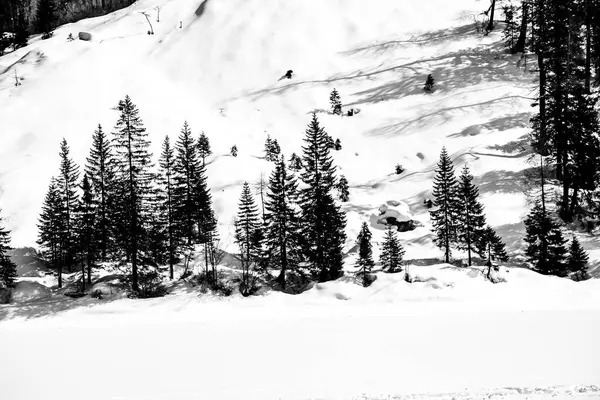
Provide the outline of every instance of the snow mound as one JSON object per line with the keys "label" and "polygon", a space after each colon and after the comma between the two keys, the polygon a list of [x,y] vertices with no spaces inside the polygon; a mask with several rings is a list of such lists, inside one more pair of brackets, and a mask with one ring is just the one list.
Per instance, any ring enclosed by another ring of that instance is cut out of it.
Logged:
{"label": "snow mound", "polygon": [[29,281],[22,281],[18,282],[12,292],[12,301],[15,303],[22,303],[47,299],[51,296],[51,290],[47,287],[37,282]]}

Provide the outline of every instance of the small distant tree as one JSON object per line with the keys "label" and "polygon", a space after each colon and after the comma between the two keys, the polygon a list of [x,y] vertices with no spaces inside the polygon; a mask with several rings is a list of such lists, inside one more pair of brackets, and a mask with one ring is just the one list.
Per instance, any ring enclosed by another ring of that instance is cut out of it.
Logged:
{"label": "small distant tree", "polygon": [[392,226],[388,225],[384,240],[381,245],[380,262],[381,262],[383,271],[392,273],[394,272],[402,272],[402,265],[401,265],[405,252],[400,242],[397,237],[396,232],[392,230]]}
{"label": "small distant tree", "polygon": [[430,73],[427,78],[424,86],[424,90],[429,93],[433,91],[434,89],[435,80],[434,78]]}
{"label": "small distant tree", "polygon": [[334,145],[334,149],[337,151],[340,151],[342,148],[341,142],[339,138],[337,138]]}
{"label": "small distant tree", "polygon": [[498,261],[504,262],[508,261],[508,256],[505,249],[505,244],[492,227],[488,225],[483,231],[481,239],[479,243],[479,255],[487,260],[486,264],[491,267],[493,261],[497,260]]}
{"label": "small distant tree", "polygon": [[236,144],[235,146],[234,144],[231,148],[230,153],[233,157],[237,157],[238,151]]}
{"label": "small distant tree", "polygon": [[359,257],[356,264],[359,269],[357,273],[358,277],[362,278],[362,283],[364,287],[369,286],[373,281],[371,274],[374,263],[372,255],[371,233],[366,222],[363,222],[362,227],[357,239],[357,244],[359,248]]}
{"label": "small distant tree", "polygon": [[292,153],[292,154],[288,162],[289,162],[289,169],[297,172],[300,171],[303,167],[301,158],[295,153]]}
{"label": "small distant tree", "polygon": [[265,143],[265,160],[272,162],[277,162],[279,158],[279,155],[281,151],[280,147],[276,139],[271,139],[270,135],[268,135],[266,140]]}
{"label": "small distant tree", "polygon": [[272,144],[272,148],[271,152],[273,155],[275,163],[276,162],[278,161],[279,156],[281,152],[281,148],[277,140],[278,139],[273,139]]}
{"label": "small distant tree", "polygon": [[234,222],[235,228],[235,240],[240,249],[240,259],[242,266],[242,281],[240,287],[240,292],[245,296],[251,295],[255,291],[253,267],[261,257],[262,251],[262,240],[263,236],[261,223],[259,219],[258,210],[251,193],[249,184],[246,181],[243,186],[242,192],[239,203],[239,208],[237,217]]}
{"label": "small distant tree", "polygon": [[583,248],[580,243],[577,237],[573,237],[573,239],[569,251],[569,255],[567,259],[567,263],[569,271],[572,275],[573,279],[579,281],[589,279],[588,268],[589,257],[587,253]]}
{"label": "small distant tree", "polygon": [[199,156],[202,158],[202,164],[204,167],[206,157],[210,156],[212,153],[209,140],[207,136],[205,135],[204,131],[202,131],[199,138],[197,143],[198,151]]}
{"label": "small distant tree", "polygon": [[[10,243],[10,232],[0,225],[0,287],[4,286],[5,287],[10,288],[14,287],[17,276],[17,272],[15,263],[11,261],[10,256],[6,253],[11,250]],[[0,224],[2,220],[0,217]]]}
{"label": "small distant tree", "polygon": [[338,191],[338,196],[340,200],[340,201],[345,202],[349,201],[349,195],[350,197],[348,181],[344,175],[340,175],[339,181],[336,186]]}
{"label": "small distant tree", "polygon": [[330,95],[330,101],[332,113],[335,115],[342,115],[342,105],[341,101],[340,96],[337,90],[334,88]]}
{"label": "small distant tree", "polygon": [[398,164],[396,164],[395,169],[395,173],[398,174],[398,175],[403,173],[404,171],[404,167],[402,165]]}
{"label": "small distant tree", "polygon": [[457,194],[458,196],[458,238],[458,248],[462,250],[466,250],[468,255],[468,265],[472,266],[472,253],[478,251],[479,243],[482,239],[486,222],[484,212],[483,205],[478,201],[479,194],[479,190],[473,183],[473,178],[467,166],[465,166],[460,177]]}

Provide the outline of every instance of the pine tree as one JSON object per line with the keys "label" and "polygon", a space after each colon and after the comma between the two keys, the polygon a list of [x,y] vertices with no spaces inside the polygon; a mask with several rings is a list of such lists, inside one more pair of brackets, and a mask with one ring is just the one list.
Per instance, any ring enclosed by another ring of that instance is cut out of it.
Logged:
{"label": "pine tree", "polygon": [[534,269],[543,274],[565,276],[565,265],[564,265],[566,250],[565,245],[566,241],[563,237],[559,227],[551,218],[548,213],[542,206],[540,202],[536,203],[525,220],[526,234],[525,241],[528,245],[525,252],[528,260],[532,264]]}
{"label": "pine tree", "polygon": [[195,225],[198,218],[198,207],[196,193],[201,166],[198,154],[198,149],[188,124],[185,121],[175,146],[175,159],[173,167],[173,177],[174,183],[173,192],[174,222],[177,226],[177,230],[188,246],[194,244],[197,238],[195,230]]}
{"label": "pine tree", "polygon": [[154,176],[150,171],[151,165],[151,154],[148,150],[150,143],[147,139],[148,135],[141,119],[137,108],[128,95],[123,100],[119,101],[118,108],[120,115],[115,126],[114,136],[115,156],[115,161],[119,172],[118,177],[120,185],[118,218],[122,222],[124,237],[123,244],[131,262],[131,284],[133,292],[140,293],[138,278],[138,259],[140,251],[140,245],[144,244],[146,231],[144,224],[149,213],[148,200],[151,193],[150,186]]}
{"label": "pine tree", "polygon": [[281,153],[281,148],[277,140],[278,139],[273,139],[272,143],[271,152],[273,156],[273,161],[276,162],[278,161],[278,158]]}
{"label": "pine tree", "polygon": [[203,167],[206,163],[205,162],[206,157],[210,156],[212,153],[209,140],[207,136],[205,135],[204,131],[202,131],[197,143],[199,156],[202,158],[202,163]]}
{"label": "pine tree", "polygon": [[237,157],[238,151],[238,149],[236,145],[233,145],[231,148],[230,152],[231,156],[236,157]]}
{"label": "pine tree", "polygon": [[472,253],[478,250],[479,244],[482,239],[486,222],[482,204],[478,201],[479,193],[478,189],[472,182],[473,178],[467,166],[465,166],[460,177],[457,194],[458,196],[458,219],[457,232],[458,248],[462,250],[466,250],[468,255],[468,265],[472,266]]}
{"label": "pine tree", "polygon": [[56,179],[52,178],[46,195],[44,201],[41,214],[38,221],[38,238],[37,243],[42,247],[44,256],[49,262],[52,267],[57,269],[60,281],[62,279],[61,264],[62,245],[60,232],[64,231],[64,222],[62,218],[63,213],[62,209],[63,205],[61,201],[58,184]]}
{"label": "pine tree", "polygon": [[345,202],[349,201],[349,197],[350,195],[348,182],[344,175],[341,175],[339,181],[337,185],[338,195],[340,201]]}
{"label": "pine tree", "polygon": [[235,240],[240,249],[240,260],[242,264],[242,284],[240,288],[243,295],[249,295],[252,290],[251,284],[252,274],[252,267],[261,256],[262,250],[262,245],[261,241],[262,237],[261,224],[259,218],[258,209],[251,194],[250,187],[246,181],[244,183],[239,203],[239,207],[237,217],[234,222],[235,228]]}
{"label": "pine tree", "polygon": [[265,233],[266,246],[270,264],[279,267],[280,273],[277,279],[282,289],[286,290],[286,274],[297,269],[298,264],[301,259],[301,251],[299,243],[300,222],[296,206],[297,198],[297,181],[293,174],[289,173],[285,165],[284,157],[282,155],[269,179],[266,206],[267,212],[266,216]]}
{"label": "pine tree", "polygon": [[289,169],[296,172],[300,171],[303,167],[301,158],[295,153],[292,153],[292,154],[288,162],[289,162]]}
{"label": "pine tree", "polygon": [[569,251],[569,255],[567,259],[567,263],[569,271],[573,274],[574,279],[579,281],[581,280],[585,280],[589,278],[588,271],[588,267],[589,257],[587,253],[583,248],[577,238],[574,235]]}
{"label": "pine tree", "polygon": [[265,160],[268,161],[273,161],[272,146],[272,140],[269,134],[267,137],[265,141],[264,151],[265,153]]}
{"label": "pine tree", "polygon": [[[15,286],[15,281],[17,278],[17,268],[14,262],[11,261],[10,256],[6,253],[11,250],[10,243],[10,231],[7,230],[0,224],[0,287],[11,288]],[[2,222],[2,218],[0,218],[0,223]]]}
{"label": "pine tree", "polygon": [[36,21],[36,27],[37,31],[42,33],[42,39],[46,39],[52,36],[52,32],[56,26],[57,20],[57,15],[56,6],[53,0],[38,0],[37,4]]}
{"label": "pine tree", "polygon": [[519,32],[519,28],[516,21],[517,13],[517,7],[512,4],[507,4],[502,7],[503,12],[505,19],[505,27],[503,33],[503,38],[506,45],[508,49],[512,52],[516,45],[518,38]]}
{"label": "pine tree", "polygon": [[491,266],[493,261],[497,260],[503,262],[508,261],[508,256],[505,249],[505,245],[502,240],[491,226],[487,225],[484,229],[479,245],[479,253],[481,257],[487,259],[487,265]]}
{"label": "pine tree", "polygon": [[372,254],[371,233],[366,222],[363,222],[360,232],[357,239],[358,250],[359,256],[356,265],[359,269],[356,275],[361,278],[363,286],[365,287],[369,286],[372,282],[371,272],[374,265]]}
{"label": "pine tree", "polygon": [[335,140],[334,148],[336,151],[340,151],[342,148],[341,142],[339,138]]}
{"label": "pine tree", "polygon": [[308,259],[309,267],[313,273],[321,282],[336,279],[342,275],[343,258],[342,253],[344,243],[346,238],[345,231],[346,220],[345,215],[335,202],[332,194],[335,184],[335,169],[328,145],[329,136],[319,124],[316,114],[313,113],[312,119],[306,131],[303,148],[303,159],[304,171],[300,174],[305,187],[300,190],[300,203],[302,211],[302,232],[304,252]]}
{"label": "pine tree", "polygon": [[427,78],[424,86],[424,90],[429,93],[430,92],[432,92],[434,88],[435,80],[431,74],[429,74]]}
{"label": "pine tree", "polygon": [[97,216],[95,226],[97,233],[101,260],[106,262],[109,252],[113,251],[114,241],[113,235],[115,225],[113,215],[115,200],[115,168],[111,142],[102,129],[100,124],[94,133],[92,139],[92,145],[85,170],[85,172],[92,184],[95,206],[97,210]]}
{"label": "pine tree", "polygon": [[341,115],[342,113],[342,105],[341,101],[340,96],[337,90],[334,88],[330,95],[330,101],[332,113],[335,115]]}
{"label": "pine tree", "polygon": [[430,215],[436,236],[435,242],[439,248],[444,250],[446,263],[450,263],[451,248],[457,241],[458,206],[458,186],[454,172],[453,164],[444,146],[440,155],[440,159],[438,163],[435,171],[433,195],[434,197],[433,206],[430,210]]}
{"label": "pine tree", "polygon": [[17,20],[14,29],[14,33],[13,42],[14,50],[19,48],[24,47],[28,44],[29,33],[28,35],[28,25],[27,21],[25,17],[25,12],[23,7],[20,7],[18,13]]}
{"label": "pine tree", "polygon": [[402,265],[401,265],[405,252],[400,242],[397,237],[396,232],[392,230],[392,225],[388,225],[384,239],[381,245],[380,262],[384,271],[392,273],[402,271]]}
{"label": "pine tree", "polygon": [[[70,151],[66,140],[63,138],[60,147],[60,172],[57,180],[62,207],[63,212],[61,216],[64,229],[59,233],[61,242],[62,252],[62,266],[70,268],[74,265],[74,261],[77,244],[75,228],[75,212],[78,202],[77,190],[79,183],[79,168],[73,161],[70,156]],[[59,271],[59,288],[62,287],[62,267]]]}
{"label": "pine tree", "polygon": [[85,265],[87,265],[87,283],[91,285],[91,274],[92,266],[96,257],[97,249],[97,236],[95,231],[96,207],[91,180],[86,172],[81,184],[82,195],[76,209],[76,236],[78,239],[78,245],[80,256],[86,260],[85,264],[82,261],[82,291],[85,290]]}
{"label": "pine tree", "polygon": [[175,203],[174,188],[175,182],[174,178],[175,168],[175,160],[174,151],[170,143],[169,136],[165,136],[159,161],[159,178],[161,194],[160,199],[161,204],[159,208],[163,214],[163,226],[166,236],[170,279],[174,280],[174,264],[176,261],[176,257],[178,238],[177,226],[175,216]]}

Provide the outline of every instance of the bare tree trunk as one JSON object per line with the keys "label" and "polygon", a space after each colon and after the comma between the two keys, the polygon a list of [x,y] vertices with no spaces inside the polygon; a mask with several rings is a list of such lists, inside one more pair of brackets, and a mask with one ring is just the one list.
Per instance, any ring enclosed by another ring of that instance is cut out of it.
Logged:
{"label": "bare tree trunk", "polygon": [[591,19],[592,21],[590,6],[590,0],[586,0],[586,45],[585,68],[585,92],[589,95],[591,92],[591,31]]}
{"label": "bare tree trunk", "polygon": [[522,5],[522,17],[519,37],[515,45],[512,50],[513,54],[525,51],[525,47],[527,32],[528,18],[529,6],[527,2],[523,0]]}
{"label": "bare tree trunk", "polygon": [[494,17],[496,2],[496,0],[491,0],[492,2],[490,8],[490,15],[488,24],[486,28],[486,29],[488,32],[494,29]]}

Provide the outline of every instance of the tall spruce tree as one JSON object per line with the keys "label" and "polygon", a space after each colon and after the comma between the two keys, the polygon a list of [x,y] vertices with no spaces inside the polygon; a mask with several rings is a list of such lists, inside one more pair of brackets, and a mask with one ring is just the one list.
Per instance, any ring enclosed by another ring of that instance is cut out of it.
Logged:
{"label": "tall spruce tree", "polygon": [[197,143],[198,149],[198,153],[202,160],[203,167],[206,163],[206,158],[211,155],[212,155],[212,151],[211,149],[210,142],[204,131],[202,131],[198,139]]}
{"label": "tall spruce tree", "polygon": [[82,195],[78,203],[76,210],[76,218],[75,222],[76,230],[76,236],[78,239],[78,246],[80,257],[85,263],[81,262],[82,268],[82,291],[85,290],[86,273],[85,268],[87,265],[87,283],[91,285],[91,278],[92,266],[96,258],[97,248],[97,232],[95,231],[96,205],[91,180],[86,172],[82,181],[81,186]]}
{"label": "tall spruce tree", "polygon": [[401,265],[405,252],[400,242],[397,237],[396,232],[392,229],[392,225],[388,225],[384,239],[380,247],[380,261],[383,271],[392,273],[402,271],[402,265]]}
{"label": "tall spruce tree", "polygon": [[28,29],[28,21],[26,20],[24,6],[20,7],[18,12],[17,17],[14,28],[13,45],[15,49],[23,47],[27,45],[29,36]]}
{"label": "tall spruce tree", "polygon": [[64,230],[64,222],[62,218],[63,212],[62,210],[63,206],[60,195],[57,180],[53,177],[49,185],[44,201],[41,214],[38,220],[38,238],[37,242],[41,247],[43,251],[43,255],[53,268],[57,269],[60,285],[62,285],[62,270],[61,255],[63,250],[60,233]]}
{"label": "tall spruce tree", "polygon": [[85,171],[92,184],[95,207],[97,210],[97,217],[95,220],[95,230],[98,237],[98,244],[101,260],[106,261],[110,252],[113,252],[114,242],[114,221],[113,214],[115,202],[115,169],[112,146],[110,141],[102,129],[100,124],[94,133],[92,139],[92,146],[90,150],[90,154],[87,158],[87,163]]}
{"label": "tall spruce tree", "polygon": [[363,286],[366,287],[370,285],[372,281],[371,273],[374,266],[374,263],[372,255],[372,246],[371,241],[372,235],[366,222],[363,222],[361,229],[357,238],[358,252],[358,258],[356,266],[358,267],[357,275],[362,281]]}
{"label": "tall spruce tree", "polygon": [[151,184],[154,177],[150,170],[152,166],[151,159],[152,155],[148,150],[150,143],[147,138],[148,135],[139,114],[137,107],[127,95],[123,100],[119,101],[118,108],[120,115],[115,126],[114,135],[115,160],[117,167],[120,193],[118,193],[118,217],[122,224],[124,236],[123,244],[131,262],[131,285],[134,292],[139,293],[140,289],[138,278],[138,262],[140,254],[140,245],[144,244],[146,231],[144,224],[149,212],[148,199],[151,193]]}
{"label": "tall spruce tree", "polygon": [[240,249],[240,259],[242,266],[242,284],[240,287],[242,294],[246,295],[250,294],[251,286],[252,271],[254,266],[260,258],[262,253],[262,245],[261,240],[263,236],[262,231],[262,225],[259,218],[258,208],[254,201],[251,193],[249,184],[245,181],[243,187],[239,203],[239,207],[237,217],[234,222],[235,228],[235,240]]}
{"label": "tall spruce tree", "polygon": [[468,255],[468,265],[472,266],[472,253],[476,253],[479,247],[479,244],[482,239],[486,222],[482,204],[478,201],[479,193],[478,189],[473,183],[473,177],[466,165],[462,172],[458,186],[458,221],[457,230],[458,248],[462,250],[466,250]]}
{"label": "tall spruce tree", "polygon": [[328,145],[329,136],[320,125],[315,113],[313,113],[311,122],[306,130],[303,149],[303,161],[304,169],[300,175],[305,187],[300,190],[300,199],[303,243],[304,253],[308,259],[309,267],[320,282],[336,279],[342,275],[343,257],[342,252],[346,237],[345,230],[346,221],[345,214],[335,202],[332,194],[335,184],[335,169]]}
{"label": "tall spruce tree", "polygon": [[297,207],[297,182],[295,176],[287,171],[283,155],[281,156],[269,179],[266,206],[267,212],[266,216],[265,237],[270,266],[278,267],[280,271],[277,279],[282,289],[286,290],[286,274],[297,269],[298,264],[301,259],[301,251],[299,243],[300,222]]}
{"label": "tall spruce tree", "polygon": [[17,272],[17,268],[15,264],[7,253],[11,249],[10,244],[10,231],[1,225],[2,221],[0,217],[0,287],[11,288],[15,286],[15,281],[18,277]]}
{"label": "tall spruce tree", "polygon": [[433,194],[434,197],[433,206],[430,210],[430,215],[435,234],[436,234],[435,243],[439,248],[444,250],[445,262],[449,264],[451,255],[451,248],[457,241],[457,225],[459,222],[459,213],[458,186],[456,178],[454,174],[454,166],[444,146],[440,155],[440,159],[437,165],[435,172]]}
{"label": "tall spruce tree", "polygon": [[588,268],[589,257],[588,255],[581,245],[578,239],[574,235],[569,251],[569,255],[567,259],[567,263],[569,271],[572,275],[574,279],[579,281],[589,279]]}
{"label": "tall spruce tree", "polygon": [[164,230],[166,235],[170,280],[174,279],[174,264],[176,261],[178,236],[176,221],[174,215],[175,208],[174,195],[174,168],[175,160],[174,151],[170,143],[169,136],[165,136],[159,161],[159,181],[161,188],[161,194],[160,199],[162,203],[160,209],[163,214],[163,218]]}
{"label": "tall spruce tree", "polygon": [[540,202],[536,203],[525,220],[526,233],[525,242],[528,244],[525,252],[528,260],[536,271],[544,274],[564,276],[566,273],[566,267],[564,263],[566,251],[565,245],[566,241],[563,237],[559,226],[550,216],[547,210],[545,210]]}
{"label": "tall spruce tree", "polygon": [[[62,209],[63,230],[59,233],[61,242],[62,251],[62,265],[70,270],[75,261],[75,255],[77,247],[77,243],[75,228],[75,212],[78,202],[79,168],[73,161],[70,155],[70,150],[66,140],[63,138],[60,147],[60,170],[57,182],[62,205]],[[59,276],[59,287],[62,287],[62,280]],[[62,276],[62,267],[59,273]]]}

